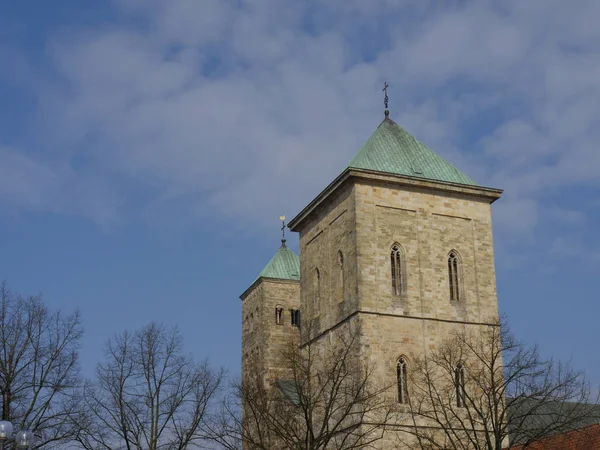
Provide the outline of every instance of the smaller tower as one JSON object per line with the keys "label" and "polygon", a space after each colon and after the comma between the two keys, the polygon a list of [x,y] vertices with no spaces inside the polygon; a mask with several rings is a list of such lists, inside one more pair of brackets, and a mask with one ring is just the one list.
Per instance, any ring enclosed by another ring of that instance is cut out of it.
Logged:
{"label": "smaller tower", "polygon": [[[241,295],[242,305],[242,374],[249,374],[251,370],[265,375],[265,380],[272,382],[278,378],[285,377],[286,368],[280,361],[282,346],[288,345],[291,338],[298,334],[301,319],[300,310],[300,258],[286,246],[285,232],[285,223],[283,223],[281,246],[247,290]],[[286,220],[282,215],[281,221]]]}

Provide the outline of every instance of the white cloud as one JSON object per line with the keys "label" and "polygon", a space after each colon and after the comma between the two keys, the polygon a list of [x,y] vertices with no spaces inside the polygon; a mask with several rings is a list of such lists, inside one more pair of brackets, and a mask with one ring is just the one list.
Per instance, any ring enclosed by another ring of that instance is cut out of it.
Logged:
{"label": "white cloud", "polygon": [[[94,173],[92,186],[111,185],[111,189],[91,188],[88,202],[100,204],[104,214],[127,219],[127,214],[160,215],[160,211],[176,209],[181,220],[212,216],[241,219],[251,228],[272,222],[282,211],[291,217],[342,170],[382,118],[381,83],[385,78],[391,85],[392,115],[401,125],[483,184],[506,188],[506,196],[494,207],[499,226],[528,240],[539,223],[539,202],[547,190],[580,185],[596,188],[600,185],[599,123],[600,111],[600,45],[591,44],[600,34],[591,16],[598,12],[597,1],[582,1],[577,8],[559,1],[460,2],[443,6],[433,2],[331,2],[321,6],[265,0],[251,2],[128,0],[113,3],[123,19],[108,27],[60,31],[47,49],[56,73],[55,83],[41,82],[39,127],[52,155],[28,154],[29,164],[46,175],[38,177],[27,171],[21,195],[5,189],[1,197],[28,208],[55,209],[52,205],[61,195],[42,195],[49,178],[80,179],[82,173]],[[74,159],[84,162],[79,169],[56,171],[55,167],[69,167]],[[68,189],[70,181],[52,181],[53,190]],[[80,214],[97,214],[78,206]]]}
{"label": "white cloud", "polygon": [[588,218],[585,212],[566,208],[548,208],[547,213],[548,217],[553,221],[569,226],[581,226],[587,222]]}
{"label": "white cloud", "polygon": [[507,201],[498,203],[494,208],[494,223],[507,230],[511,233],[512,238],[524,236],[531,238],[534,230],[538,223],[538,205],[533,199],[510,199]]}
{"label": "white cloud", "polygon": [[14,149],[0,146],[0,201],[5,207],[4,211],[10,211],[17,212],[24,209],[48,211],[91,217],[103,226],[113,225],[117,219],[115,215],[115,209],[120,203],[115,194],[107,185],[105,179],[100,179],[92,173],[82,174],[76,173],[64,165],[50,162],[42,162]]}
{"label": "white cloud", "polygon": [[581,242],[577,240],[572,238],[562,237],[557,237],[552,243],[549,250],[550,255],[558,257],[572,257],[580,255],[583,252],[584,248]]}

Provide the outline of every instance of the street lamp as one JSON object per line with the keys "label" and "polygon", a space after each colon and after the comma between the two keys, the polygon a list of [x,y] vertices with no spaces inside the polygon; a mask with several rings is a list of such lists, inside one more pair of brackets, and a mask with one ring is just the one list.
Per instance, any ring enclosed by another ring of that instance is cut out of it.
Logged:
{"label": "street lamp", "polygon": [[12,434],[13,429],[13,425],[8,421],[6,421],[2,420],[1,422],[0,420],[0,448],[4,450],[4,444],[5,440],[9,438]]}
{"label": "street lamp", "polygon": [[[33,432],[26,430],[21,430],[17,432],[15,438],[16,448],[21,449],[27,449],[31,447],[33,443],[34,437]],[[11,422],[2,420],[0,423],[0,449],[3,450],[5,442],[11,437],[13,430],[13,426]]]}
{"label": "street lamp", "polygon": [[31,447],[33,443],[34,437],[33,433],[28,430],[20,430],[16,435],[15,439],[17,448],[20,449],[27,449]]}

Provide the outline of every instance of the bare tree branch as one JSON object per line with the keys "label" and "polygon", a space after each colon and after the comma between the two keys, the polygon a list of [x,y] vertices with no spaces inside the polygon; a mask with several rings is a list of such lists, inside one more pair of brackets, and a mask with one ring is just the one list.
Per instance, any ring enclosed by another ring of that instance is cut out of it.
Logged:
{"label": "bare tree branch", "polygon": [[36,437],[35,448],[50,448],[73,439],[77,433],[76,418],[81,410],[78,395],[81,382],[78,360],[78,354],[82,332],[81,321],[78,311],[71,315],[65,315],[59,311],[52,312],[44,304],[41,296],[23,297],[12,294],[5,282],[0,287],[0,394],[2,398],[2,420],[10,420],[17,429],[31,429]]}
{"label": "bare tree branch", "polygon": [[139,449],[158,450],[162,449],[177,450],[196,446],[204,439],[201,426],[215,398],[223,380],[223,371],[213,371],[206,362],[198,364],[183,354],[183,340],[177,328],[168,329],[153,323],[132,334],[127,332],[118,335],[107,344],[105,362],[98,365],[95,383],[86,385],[84,396],[89,415],[85,426],[78,437],[80,444],[87,449],[106,449],[123,448],[128,450]]}
{"label": "bare tree branch", "polygon": [[[416,444],[422,449],[499,450],[508,447],[509,439],[526,449],[533,443],[551,435],[582,427],[598,420],[597,398],[593,397],[589,386],[581,372],[574,371],[568,364],[542,359],[536,346],[527,347],[511,335],[505,321],[499,321],[495,326],[481,327],[456,331],[436,349],[415,360],[410,378],[410,410],[413,420],[404,438]],[[464,384],[459,378],[457,370],[460,364],[463,368]]]}
{"label": "bare tree branch", "polygon": [[369,363],[360,357],[359,329],[352,327],[337,331],[330,341],[326,338],[300,346],[292,338],[281,354],[281,360],[288,369],[277,379],[267,379],[258,366],[251,368],[240,383],[235,384],[233,393],[223,404],[220,415],[213,423],[212,431],[215,440],[228,450],[238,449],[243,440],[245,450],[346,450],[375,448],[375,444],[382,439],[385,431],[397,418],[395,402],[391,402],[389,393],[391,386],[376,385],[373,369]]}

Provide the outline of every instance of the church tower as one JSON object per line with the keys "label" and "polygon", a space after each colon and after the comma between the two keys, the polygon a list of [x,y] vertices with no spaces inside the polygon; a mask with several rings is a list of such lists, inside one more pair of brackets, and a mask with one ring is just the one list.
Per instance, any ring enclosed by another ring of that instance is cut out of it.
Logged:
{"label": "church tower", "polygon": [[[447,162],[389,118],[387,110],[386,117],[343,172],[290,222],[290,230],[300,233],[301,301],[303,316],[302,343],[322,339],[344,324],[356,323],[361,332],[361,354],[376,363],[376,374],[382,385],[394,385],[403,371],[410,370],[410,355],[421,356],[438,345],[444,337],[457,328],[494,326],[498,316],[490,204],[500,197],[502,191],[481,186]],[[406,402],[399,386],[397,402]]]}
{"label": "church tower", "polygon": [[[498,314],[492,233],[491,204],[501,196],[502,190],[482,186],[450,164],[393,121],[386,110],[385,118],[342,173],[290,222],[289,228],[300,236],[300,259],[283,245],[243,296],[243,371],[247,370],[249,361],[255,358],[274,381],[285,368],[277,365],[277,346],[293,333],[299,333],[300,344],[334,338],[336,330],[348,325],[360,329],[360,356],[375,362],[375,374],[382,386],[398,384],[397,403],[407,402],[398,378],[410,368],[411,356],[421,356],[434,349],[454,330],[471,328],[476,331],[496,325]],[[295,315],[298,308],[302,311],[302,327]]]}
{"label": "church tower", "polygon": [[250,370],[255,370],[264,377],[266,381],[273,381],[281,377],[286,368],[282,366],[279,356],[283,346],[299,333],[300,321],[300,258],[286,246],[286,242],[283,238],[281,246],[269,262],[246,291],[241,295],[242,305],[242,374],[247,375]]}

